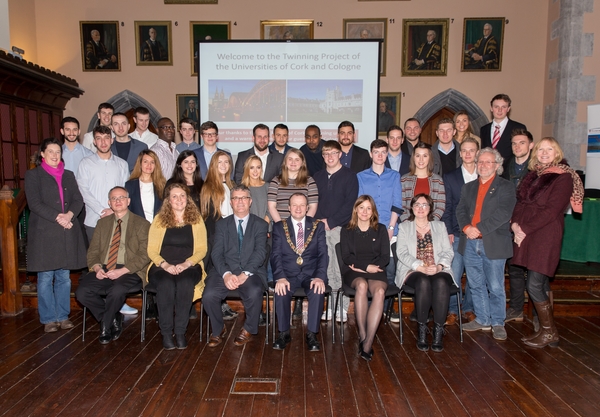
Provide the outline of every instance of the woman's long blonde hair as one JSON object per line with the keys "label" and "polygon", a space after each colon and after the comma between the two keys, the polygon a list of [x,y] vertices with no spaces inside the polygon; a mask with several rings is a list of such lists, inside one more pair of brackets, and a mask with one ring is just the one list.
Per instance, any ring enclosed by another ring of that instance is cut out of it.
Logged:
{"label": "woman's long blonde hair", "polygon": [[[258,161],[260,163],[261,169],[262,170],[262,161],[258,156],[254,155],[250,155],[246,161],[244,165],[244,169],[243,174],[241,181],[241,184],[247,187],[250,187],[250,180],[251,182],[250,173],[250,165],[251,165],[253,161]],[[262,177],[262,171],[261,172],[260,181],[264,181]]]}
{"label": "woman's long blonde hair", "polygon": [[144,155],[150,156],[155,162],[155,167],[153,172],[151,175],[153,185],[156,193],[162,199],[165,186],[166,180],[163,175],[160,162],[158,157],[154,151],[148,149],[144,149],[138,156],[136,163],[132,172],[130,176],[129,180],[138,179],[142,174],[141,166]]}
{"label": "woman's long blonde hair", "polygon": [[225,151],[217,151],[212,157],[200,196],[200,211],[204,219],[208,218],[212,206],[214,213],[214,219],[222,218],[221,205],[225,198],[225,191],[223,187],[223,181],[218,170],[218,161],[221,156],[226,156],[229,161],[229,168],[225,175],[225,184],[231,190],[235,184],[231,179],[232,165],[231,157]]}
{"label": "woman's long blonde hair", "polygon": [[299,149],[292,148],[285,154],[283,162],[281,168],[281,175],[279,176],[280,182],[280,186],[287,187],[289,184],[288,170],[286,165],[287,157],[292,153],[296,155],[301,159],[302,163],[294,183],[295,187],[301,188],[306,186],[308,181],[308,172],[304,155]]}

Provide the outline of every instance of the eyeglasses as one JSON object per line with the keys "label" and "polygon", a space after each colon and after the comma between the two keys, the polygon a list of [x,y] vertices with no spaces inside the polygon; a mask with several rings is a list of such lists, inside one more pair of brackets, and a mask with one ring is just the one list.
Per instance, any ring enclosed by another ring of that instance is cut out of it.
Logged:
{"label": "eyeglasses", "polygon": [[160,126],[159,129],[166,130],[175,130],[175,127],[173,126]]}
{"label": "eyeglasses", "polygon": [[429,207],[429,204],[427,203],[416,203],[412,206],[415,208],[425,208]]}
{"label": "eyeglasses", "polygon": [[216,133],[202,133],[202,136],[205,137],[206,137],[210,138],[218,136],[218,134]]}
{"label": "eyeglasses", "polygon": [[118,197],[110,197],[109,201],[110,200],[112,202],[119,202],[127,199],[130,197],[124,196],[120,196]]}
{"label": "eyeglasses", "polygon": [[231,197],[231,199],[233,202],[237,202],[240,201],[244,202],[250,199],[251,199],[251,197],[245,196],[243,197]]}
{"label": "eyeglasses", "polygon": [[325,157],[334,157],[338,155],[339,155],[340,152],[338,151],[333,151],[331,152],[324,152],[321,154]]}

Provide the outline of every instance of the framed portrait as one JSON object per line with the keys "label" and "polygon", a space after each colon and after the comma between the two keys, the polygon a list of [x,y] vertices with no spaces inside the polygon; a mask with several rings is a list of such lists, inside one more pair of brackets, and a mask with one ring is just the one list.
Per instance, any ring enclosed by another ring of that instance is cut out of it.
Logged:
{"label": "framed portrait", "polygon": [[385,76],[386,72],[386,56],[387,22],[387,18],[372,18],[368,19],[343,19],[343,25],[344,29],[343,34],[343,39],[383,39],[383,41],[380,45],[381,50],[380,75]]}
{"label": "framed portrait", "polygon": [[505,26],[505,18],[499,17],[494,18],[465,18],[464,23],[461,65],[461,70],[466,72],[473,71],[501,71],[502,61],[502,56],[503,38]]}
{"label": "framed portrait", "polygon": [[191,63],[192,61],[191,75],[193,76],[198,74],[198,67],[199,63],[198,58],[198,51],[196,45],[199,40],[230,40],[230,32],[231,22],[204,21],[206,22],[198,21],[190,21],[190,27],[191,51]]}
{"label": "framed portrait", "polygon": [[136,65],[172,65],[171,25],[171,21],[134,21],[135,29],[136,59]]}
{"label": "framed portrait", "polygon": [[197,131],[200,124],[199,105],[199,98],[198,94],[177,94],[176,97],[177,126],[179,126],[180,120],[184,118],[188,118],[192,119],[195,123],[195,127]]}
{"label": "framed portrait", "polygon": [[403,19],[403,53],[402,76],[443,76],[447,75],[447,58],[448,36],[449,19]]}
{"label": "framed portrait", "polygon": [[82,54],[82,67],[83,71],[121,71],[120,58],[119,35],[118,21],[80,21],[80,31]]}
{"label": "framed portrait", "polygon": [[380,93],[378,99],[378,136],[384,136],[387,134],[387,130],[393,125],[400,125],[400,101],[401,93]]}
{"label": "framed portrait", "polygon": [[285,40],[300,39],[304,40],[309,39],[314,39],[314,20],[264,20],[260,22],[261,28],[261,39],[270,39],[275,40],[280,39]]}

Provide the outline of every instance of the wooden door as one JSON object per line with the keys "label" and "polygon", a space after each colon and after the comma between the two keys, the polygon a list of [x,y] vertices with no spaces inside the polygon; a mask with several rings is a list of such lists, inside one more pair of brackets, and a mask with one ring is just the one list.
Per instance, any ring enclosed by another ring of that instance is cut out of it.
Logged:
{"label": "wooden door", "polygon": [[436,113],[422,126],[421,141],[432,145],[436,142],[437,138],[435,132],[437,128],[437,122],[443,118],[448,118],[452,119],[455,113],[454,111],[445,107],[440,110]]}

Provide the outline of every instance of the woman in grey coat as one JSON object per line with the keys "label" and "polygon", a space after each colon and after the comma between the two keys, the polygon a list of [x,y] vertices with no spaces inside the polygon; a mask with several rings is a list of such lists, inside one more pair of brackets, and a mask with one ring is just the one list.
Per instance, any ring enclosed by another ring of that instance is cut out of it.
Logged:
{"label": "woman in grey coat", "polygon": [[83,200],[73,173],[64,169],[64,164],[61,159],[61,145],[57,139],[49,138],[42,142],[37,162],[38,166],[25,174],[25,191],[30,213],[28,235],[27,270],[38,272],[38,309],[45,332],[56,332],[59,328],[66,329],[74,327],[68,318],[70,311],[70,270],[79,269],[86,267],[86,252],[80,223],[75,219],[83,207]]}

